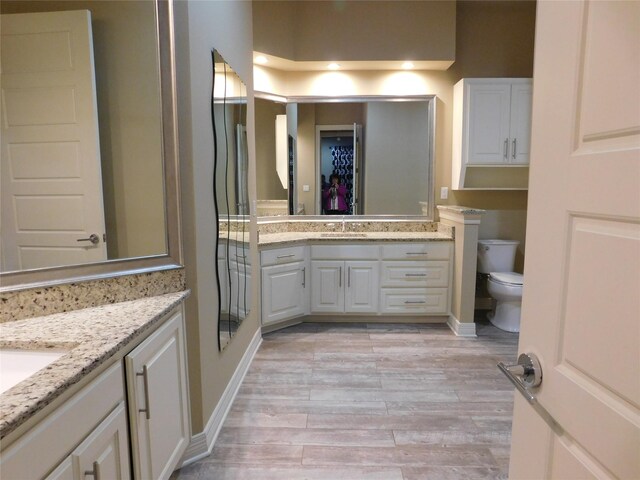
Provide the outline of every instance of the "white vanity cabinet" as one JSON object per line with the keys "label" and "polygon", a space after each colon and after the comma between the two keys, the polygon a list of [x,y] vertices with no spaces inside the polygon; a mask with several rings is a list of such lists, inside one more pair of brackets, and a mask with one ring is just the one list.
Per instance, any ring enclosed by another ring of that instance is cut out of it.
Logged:
{"label": "white vanity cabinet", "polygon": [[299,317],[309,313],[309,280],[307,247],[301,246],[261,251],[262,293],[262,325],[267,326],[279,322]]}
{"label": "white vanity cabinet", "polygon": [[182,311],[177,311],[161,327],[125,357],[125,363],[133,464],[134,477],[138,479],[168,479],[185,450],[190,440],[187,382],[186,357],[184,349],[184,329]]}
{"label": "white vanity cabinet", "polygon": [[[219,245],[217,258],[218,266],[218,271],[220,275],[220,303],[221,313],[231,313],[234,317],[246,318],[251,306],[251,282],[252,268],[250,262],[250,253],[248,248],[233,241],[231,241],[228,246],[224,244]],[[242,292],[241,296],[238,292]]]}
{"label": "white vanity cabinet", "polygon": [[379,278],[379,246],[334,245],[336,246],[314,245],[311,249],[311,282],[312,286],[311,301],[311,313],[349,313],[376,314],[378,310]]}
{"label": "white vanity cabinet", "polygon": [[[516,169],[512,167],[526,167],[529,163],[532,93],[532,80],[528,78],[468,78],[459,81],[454,87],[454,97],[452,161],[453,189],[492,187],[502,188],[526,186],[527,169]],[[511,171],[495,169],[490,167],[511,167]]]}
{"label": "white vanity cabinet", "polygon": [[424,243],[389,244],[382,247],[381,264],[380,312],[386,314],[448,314],[450,301],[449,288],[452,267],[451,260],[452,247],[451,242],[431,242]]}
{"label": "white vanity cabinet", "polygon": [[101,478],[130,479],[129,443],[122,364],[119,360],[100,375],[3,451],[0,466],[0,477],[8,479],[28,479],[35,478],[84,480],[97,471]]}

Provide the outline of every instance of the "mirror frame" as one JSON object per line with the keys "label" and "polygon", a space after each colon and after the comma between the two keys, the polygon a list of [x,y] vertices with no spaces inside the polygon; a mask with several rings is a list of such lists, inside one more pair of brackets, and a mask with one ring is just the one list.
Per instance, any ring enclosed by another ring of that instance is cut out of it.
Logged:
{"label": "mirror frame", "polygon": [[[333,216],[355,221],[386,221],[390,220],[427,221],[434,221],[435,215],[435,156],[436,122],[437,114],[436,110],[437,98],[435,94],[423,95],[363,95],[341,96],[291,96],[287,97],[260,91],[255,91],[253,97],[286,104],[313,103],[360,103],[381,101],[386,102],[409,102],[424,101],[428,103],[429,110],[428,115],[428,130],[429,154],[431,159],[427,181],[431,190],[431,198],[428,207],[428,215],[383,214],[375,215],[355,215]],[[283,221],[313,221],[324,220],[329,221],[327,215],[283,215],[281,216],[261,216],[257,218],[259,223]],[[297,189],[294,193],[294,202],[297,202]],[[297,160],[294,166],[297,175]]]}
{"label": "mirror frame", "polygon": [[157,40],[160,84],[160,93],[162,117],[162,139],[165,211],[165,225],[167,240],[167,253],[149,256],[110,260],[103,262],[0,273],[0,292],[12,291],[127,275],[179,268],[183,266],[181,239],[180,179],[179,174],[175,61],[173,11],[173,0],[155,0],[156,18],[158,36]]}

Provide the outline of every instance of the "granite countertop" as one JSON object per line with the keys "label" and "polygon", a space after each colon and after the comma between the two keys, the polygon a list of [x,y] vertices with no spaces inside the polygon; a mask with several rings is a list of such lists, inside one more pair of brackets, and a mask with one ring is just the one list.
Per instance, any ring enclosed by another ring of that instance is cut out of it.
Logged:
{"label": "granite countertop", "polygon": [[340,232],[325,232],[316,231],[312,232],[286,232],[278,233],[260,234],[259,239],[259,247],[277,246],[300,243],[335,243],[356,242],[407,242],[430,241],[452,241],[454,237],[450,234],[441,232],[392,231],[380,232],[346,232],[343,234]]}
{"label": "granite countertop", "polygon": [[189,295],[189,290],[130,301],[4,323],[0,325],[0,347],[11,349],[33,349],[70,350],[48,366],[0,395],[0,440],[6,436],[31,417],[43,409],[67,389],[77,383],[85,376],[107,361],[139,335],[150,328]]}

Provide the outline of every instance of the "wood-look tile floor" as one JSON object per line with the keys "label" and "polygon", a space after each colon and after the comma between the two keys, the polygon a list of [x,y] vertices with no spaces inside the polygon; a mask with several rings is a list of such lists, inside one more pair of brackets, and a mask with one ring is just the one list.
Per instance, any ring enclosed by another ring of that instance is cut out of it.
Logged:
{"label": "wood-look tile floor", "polygon": [[457,338],[445,325],[357,324],[316,323],[299,325],[266,335],[249,369],[210,456],[174,473],[173,480],[209,479],[232,480],[341,480],[494,479],[507,478],[514,388],[495,367],[498,361],[513,361],[516,357],[518,335],[500,331],[487,323],[478,323],[478,338]]}

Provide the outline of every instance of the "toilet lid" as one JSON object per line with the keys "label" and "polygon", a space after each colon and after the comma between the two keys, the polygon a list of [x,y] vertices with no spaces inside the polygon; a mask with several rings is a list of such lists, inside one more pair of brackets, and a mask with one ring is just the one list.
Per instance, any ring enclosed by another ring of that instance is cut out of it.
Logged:
{"label": "toilet lid", "polygon": [[496,281],[504,284],[517,285],[523,285],[523,275],[515,272],[490,272],[490,278]]}

